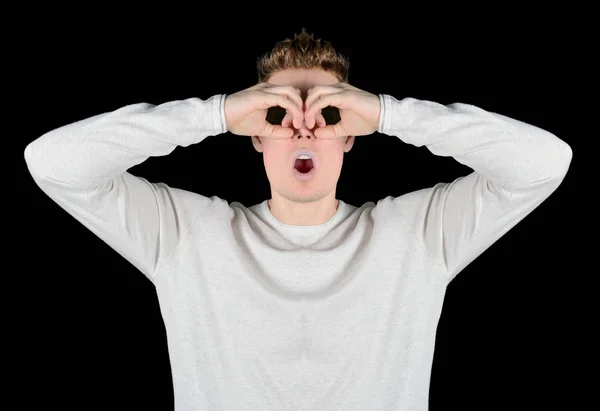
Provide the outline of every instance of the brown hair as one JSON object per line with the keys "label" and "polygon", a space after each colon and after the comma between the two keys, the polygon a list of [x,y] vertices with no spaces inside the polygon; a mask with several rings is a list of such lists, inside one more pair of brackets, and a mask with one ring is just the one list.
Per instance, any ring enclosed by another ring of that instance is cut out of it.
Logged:
{"label": "brown hair", "polygon": [[300,34],[295,34],[292,39],[288,38],[277,43],[271,51],[263,55],[257,62],[258,76],[259,83],[266,82],[275,72],[290,68],[320,68],[335,75],[341,82],[348,83],[349,59],[336,52],[330,43],[314,37],[314,34],[307,34],[305,27]]}

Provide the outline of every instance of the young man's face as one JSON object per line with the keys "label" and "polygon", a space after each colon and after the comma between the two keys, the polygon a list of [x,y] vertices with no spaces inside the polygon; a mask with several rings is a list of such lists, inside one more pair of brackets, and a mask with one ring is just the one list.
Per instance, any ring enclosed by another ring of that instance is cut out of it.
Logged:
{"label": "young man's face", "polygon": [[[329,196],[333,202],[335,198],[335,190],[342,168],[344,153],[349,151],[352,147],[354,140],[354,136],[332,139],[316,139],[313,133],[314,128],[309,130],[304,123],[299,129],[290,126],[294,131],[293,137],[286,139],[274,139],[257,136],[252,137],[252,142],[256,150],[263,153],[263,159],[266,171],[271,187],[273,197],[279,196],[289,201],[304,203],[315,202]],[[318,85],[331,85],[339,82],[335,75],[319,69],[288,69],[276,73],[268,80],[269,84],[292,86],[300,90],[302,94],[302,99],[306,100],[307,91],[311,88]],[[312,154],[314,168],[309,178],[299,177],[295,168],[296,154],[298,150],[309,150]]]}

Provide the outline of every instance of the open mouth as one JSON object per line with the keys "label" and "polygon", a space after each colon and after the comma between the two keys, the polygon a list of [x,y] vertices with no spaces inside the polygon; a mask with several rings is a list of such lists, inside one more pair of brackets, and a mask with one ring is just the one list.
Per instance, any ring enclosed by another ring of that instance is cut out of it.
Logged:
{"label": "open mouth", "polygon": [[294,164],[294,168],[300,173],[302,174],[306,174],[310,172],[314,167],[314,164],[312,159],[296,159]]}

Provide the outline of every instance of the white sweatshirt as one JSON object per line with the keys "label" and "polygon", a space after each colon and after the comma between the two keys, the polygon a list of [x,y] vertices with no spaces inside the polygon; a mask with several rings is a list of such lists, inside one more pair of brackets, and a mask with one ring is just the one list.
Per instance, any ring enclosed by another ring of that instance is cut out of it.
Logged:
{"label": "white sweatshirt", "polygon": [[132,175],[127,170],[151,157],[168,155],[177,147],[199,143],[208,136],[226,133],[223,94],[204,100],[194,98],[157,105],[135,104],[52,130],[26,146],[25,159],[36,184],[54,201],[136,267],[155,285],[166,329],[173,380],[176,410],[373,411],[427,411],[436,332],[447,285],[459,272],[550,196],[566,176],[573,154],[568,144],[545,130],[466,104],[441,105],[433,102],[380,95],[382,109],[379,132],[398,137],[407,144],[426,147],[437,156],[451,156],[474,172],[447,183],[356,207],[341,201],[336,214],[321,226],[293,226],[282,224],[270,213],[266,200],[249,208],[214,196],[209,198]]}

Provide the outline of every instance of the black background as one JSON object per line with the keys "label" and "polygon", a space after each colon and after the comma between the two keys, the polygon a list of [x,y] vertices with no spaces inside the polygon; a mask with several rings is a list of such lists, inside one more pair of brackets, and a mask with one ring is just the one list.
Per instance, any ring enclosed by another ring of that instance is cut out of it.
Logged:
{"label": "black background", "polygon": [[[368,23],[331,24],[325,19],[292,23],[283,19],[251,20],[233,23],[213,15],[198,15],[196,23],[166,18],[137,26],[131,18],[106,17],[92,12],[36,22],[32,37],[20,51],[26,83],[24,108],[35,113],[20,136],[21,148],[47,131],[71,122],[137,102],[159,103],[196,96],[204,99],[219,93],[230,94],[256,83],[256,59],[276,42],[306,27],[351,59],[350,84],[374,93],[386,93],[398,98],[407,96],[445,103],[464,102],[522,120],[548,130],[570,144],[575,154],[566,180],[550,198],[459,274],[449,287],[439,325],[431,383],[430,410],[540,409],[580,397],[571,387],[577,375],[571,372],[572,353],[564,349],[574,336],[577,320],[565,302],[573,296],[572,278],[580,271],[574,240],[573,215],[581,214],[581,203],[574,200],[581,135],[575,134],[576,110],[571,105],[580,93],[582,47],[574,31],[565,26],[578,23],[564,15],[560,21],[542,16],[520,19],[515,15],[492,22],[487,13],[445,26],[408,16],[386,23],[374,19]],[[23,276],[31,293],[22,299],[24,310],[23,345],[28,359],[25,374],[35,392],[26,401],[37,400],[64,409],[172,410],[172,383],[164,328],[154,288],[145,277],[45,196],[25,172],[21,185],[25,200]],[[152,158],[129,171],[148,179],[250,206],[271,197],[261,155],[254,150],[249,139],[227,133],[187,148],[178,148],[168,157]],[[354,205],[416,190],[469,173],[470,169],[449,158],[436,157],[426,149],[404,144],[399,138],[376,134],[357,138],[353,150],[346,155],[336,196]]]}

